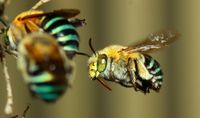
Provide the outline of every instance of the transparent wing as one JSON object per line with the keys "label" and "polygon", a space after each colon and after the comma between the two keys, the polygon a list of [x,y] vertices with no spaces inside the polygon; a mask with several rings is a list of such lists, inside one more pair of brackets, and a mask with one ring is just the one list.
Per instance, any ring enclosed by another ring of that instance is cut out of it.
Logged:
{"label": "transparent wing", "polygon": [[167,46],[173,42],[178,39],[179,35],[180,36],[178,32],[170,30],[162,30],[164,31],[156,32],[151,34],[145,39],[141,42],[137,43],[133,45],[127,46],[129,47],[122,50],[124,51],[128,51],[133,52],[137,51],[142,52],[148,52],[155,51],[159,49],[163,48]]}
{"label": "transparent wing", "polygon": [[43,13],[39,13],[35,14],[27,15],[20,19],[22,19],[23,20],[31,18],[37,18],[50,15],[56,15],[64,17],[68,19],[69,18],[70,18],[74,17],[80,13],[80,10],[76,9],[58,9],[60,10],[55,10],[51,12]]}
{"label": "transparent wing", "polygon": [[55,10],[51,13],[56,14],[62,16],[66,18],[70,18],[74,17],[79,14],[80,14],[80,10],[76,9],[62,9],[58,10]]}

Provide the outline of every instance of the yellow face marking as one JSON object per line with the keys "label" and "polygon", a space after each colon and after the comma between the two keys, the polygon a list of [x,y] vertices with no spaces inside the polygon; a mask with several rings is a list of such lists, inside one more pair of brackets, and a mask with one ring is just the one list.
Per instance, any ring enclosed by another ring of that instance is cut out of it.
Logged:
{"label": "yellow face marking", "polygon": [[94,79],[95,78],[97,73],[96,74],[97,68],[97,62],[93,62],[89,64],[89,75],[91,79]]}

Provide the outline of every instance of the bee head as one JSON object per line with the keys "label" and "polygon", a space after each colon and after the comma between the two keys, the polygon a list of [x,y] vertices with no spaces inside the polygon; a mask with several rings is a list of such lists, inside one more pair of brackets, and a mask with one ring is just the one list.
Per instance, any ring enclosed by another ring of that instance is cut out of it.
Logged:
{"label": "bee head", "polygon": [[106,88],[111,91],[112,90],[104,81],[100,79],[102,77],[98,76],[103,72],[104,72],[107,66],[107,62],[108,56],[107,58],[106,54],[100,54],[93,49],[91,42],[91,38],[90,37],[89,44],[89,45],[94,54],[89,58],[88,63],[89,76],[91,79],[92,80],[97,80]]}
{"label": "bee head", "polygon": [[97,57],[94,55],[90,57],[88,61],[88,64],[89,76],[91,80],[94,80],[98,77],[99,73],[97,73]]}
{"label": "bee head", "polygon": [[107,56],[104,54],[96,54],[95,56],[95,54],[91,57],[90,57],[88,62],[89,64],[88,69],[89,67],[89,76],[91,79],[92,80],[97,80],[99,82],[106,88],[110,91],[112,91],[112,90],[101,78],[103,77],[100,77],[100,74],[105,71],[107,64]]}
{"label": "bee head", "polygon": [[93,47],[91,41],[92,41],[91,37],[89,40],[89,44],[91,51],[92,49],[93,54],[90,58],[89,56],[88,64],[89,76],[91,79],[91,80],[95,80],[96,78],[97,64],[98,54],[97,56],[96,52]]}
{"label": "bee head", "polygon": [[92,80],[94,80],[99,77],[99,74],[105,70],[107,65],[107,56],[104,54],[96,54],[98,55],[94,55],[88,59],[90,60],[88,61],[89,65],[88,68],[89,66],[89,75]]}

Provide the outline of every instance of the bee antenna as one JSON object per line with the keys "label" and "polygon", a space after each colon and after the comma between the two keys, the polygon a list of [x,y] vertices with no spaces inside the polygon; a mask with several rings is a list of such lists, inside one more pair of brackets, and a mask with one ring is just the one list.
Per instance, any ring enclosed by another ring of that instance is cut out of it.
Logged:
{"label": "bee antenna", "polygon": [[89,44],[90,48],[95,55],[96,55],[96,51],[94,49],[92,45],[92,38],[89,39]]}
{"label": "bee antenna", "polygon": [[82,52],[76,52],[77,55],[80,55],[90,57],[90,55],[86,53]]}
{"label": "bee antenna", "polygon": [[110,91],[112,91],[112,89],[107,85],[109,84],[107,84],[102,80],[101,80],[98,78],[96,78],[98,81],[99,82],[106,88]]}

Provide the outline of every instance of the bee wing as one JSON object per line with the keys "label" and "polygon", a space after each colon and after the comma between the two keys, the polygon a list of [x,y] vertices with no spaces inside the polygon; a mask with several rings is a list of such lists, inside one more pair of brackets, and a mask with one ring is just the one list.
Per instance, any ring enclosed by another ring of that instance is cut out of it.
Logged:
{"label": "bee wing", "polygon": [[62,9],[58,10],[55,10],[51,13],[62,16],[66,18],[71,18],[77,16],[79,13],[80,15],[80,10],[76,9]]}
{"label": "bee wing", "polygon": [[62,16],[68,19],[69,18],[70,18],[74,17],[80,13],[80,10],[76,9],[61,9],[59,10],[55,10],[51,12],[43,13],[34,14],[23,16],[25,17],[21,18],[23,20],[31,18],[37,18],[49,15],[55,15]]}
{"label": "bee wing", "polygon": [[155,51],[159,49],[163,48],[167,46],[173,42],[178,39],[179,35],[179,33],[175,31],[169,30],[163,30],[165,31],[156,32],[149,35],[146,39],[141,42],[134,45],[131,45],[124,49],[122,50],[124,51],[133,52],[137,51],[142,52],[150,52]]}

